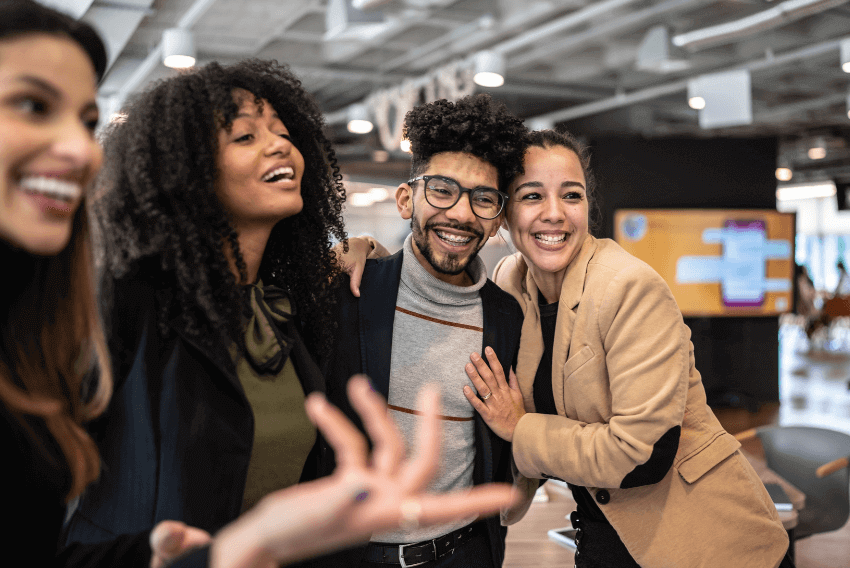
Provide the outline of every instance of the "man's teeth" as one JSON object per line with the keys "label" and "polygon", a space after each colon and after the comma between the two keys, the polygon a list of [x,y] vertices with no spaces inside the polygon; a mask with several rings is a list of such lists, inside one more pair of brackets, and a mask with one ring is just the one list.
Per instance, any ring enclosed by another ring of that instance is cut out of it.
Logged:
{"label": "man's teeth", "polygon": [[294,172],[293,168],[289,167],[279,167],[272,171],[267,174],[262,178],[264,182],[277,181],[281,179],[292,179],[294,176]]}
{"label": "man's teeth", "polygon": [[38,176],[30,176],[21,179],[19,184],[22,189],[28,192],[43,194],[53,199],[58,199],[67,201],[71,201],[82,196],[82,187],[77,183],[58,179],[58,178]]}
{"label": "man's teeth", "polygon": [[445,233],[438,231],[434,231],[439,238],[452,244],[466,244],[472,240],[471,236],[466,237]]}
{"label": "man's teeth", "polygon": [[540,241],[546,244],[557,244],[565,241],[568,234],[552,235],[534,234],[535,238]]}

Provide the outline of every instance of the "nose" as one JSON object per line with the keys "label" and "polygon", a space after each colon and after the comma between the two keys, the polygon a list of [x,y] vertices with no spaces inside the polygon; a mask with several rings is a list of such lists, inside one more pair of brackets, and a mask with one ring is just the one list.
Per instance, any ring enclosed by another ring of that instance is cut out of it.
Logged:
{"label": "nose", "polygon": [[541,220],[552,223],[560,223],[565,219],[564,206],[563,202],[559,199],[555,198],[556,199],[546,199],[543,206],[543,210],[541,214]]}
{"label": "nose", "polygon": [[446,211],[446,216],[460,224],[466,224],[475,222],[476,218],[471,206],[471,193],[467,192],[461,194],[457,203]]}
{"label": "nose", "polygon": [[53,153],[59,158],[75,169],[87,169],[93,172],[99,169],[102,159],[102,149],[87,126],[77,118],[61,122],[56,140],[53,146]]}
{"label": "nose", "polygon": [[293,146],[290,140],[275,133],[269,130],[265,133],[268,139],[266,146],[266,154],[270,156],[275,154],[279,154],[283,156],[288,155]]}

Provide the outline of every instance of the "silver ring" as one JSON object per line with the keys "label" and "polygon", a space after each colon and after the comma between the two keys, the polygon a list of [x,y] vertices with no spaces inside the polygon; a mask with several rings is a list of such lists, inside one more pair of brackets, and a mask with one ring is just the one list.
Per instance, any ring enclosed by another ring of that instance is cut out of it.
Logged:
{"label": "silver ring", "polygon": [[420,516],[422,511],[422,507],[418,500],[410,498],[411,499],[405,499],[400,505],[400,511],[401,519],[398,527],[403,530],[409,532],[417,530],[420,525]]}
{"label": "silver ring", "polygon": [[487,394],[487,395],[482,397],[482,400],[485,401],[489,399],[492,395],[492,391]]}

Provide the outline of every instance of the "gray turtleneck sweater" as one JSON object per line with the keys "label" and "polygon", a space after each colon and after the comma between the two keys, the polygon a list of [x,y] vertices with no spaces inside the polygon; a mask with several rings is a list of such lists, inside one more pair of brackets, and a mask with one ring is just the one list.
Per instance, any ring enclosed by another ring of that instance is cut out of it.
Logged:
{"label": "gray turtleneck sweater", "polygon": [[[476,257],[466,270],[475,284],[467,287],[448,284],[431,275],[419,262],[412,249],[412,236],[408,236],[404,244],[401,277],[394,320],[388,404],[395,419],[410,448],[418,426],[417,395],[425,384],[434,383],[440,386],[442,426],[440,468],[428,491],[439,493],[472,487],[474,451],[473,409],[463,394],[463,385],[473,385],[464,370],[472,352],[481,352],[483,339],[483,310],[479,291],[486,282],[487,274],[483,261]],[[372,535],[372,541],[390,543],[413,543],[437,537],[469,524],[475,518],[413,531],[398,531]]]}

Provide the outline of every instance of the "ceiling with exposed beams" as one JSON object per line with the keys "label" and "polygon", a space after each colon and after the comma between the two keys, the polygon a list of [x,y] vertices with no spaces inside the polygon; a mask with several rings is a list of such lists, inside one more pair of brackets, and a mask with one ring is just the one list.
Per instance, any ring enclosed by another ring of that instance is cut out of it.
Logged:
{"label": "ceiling with exposed beams", "polygon": [[[162,35],[167,28],[180,27],[193,31],[199,65],[214,60],[229,62],[248,57],[273,58],[291,65],[327,115],[331,133],[345,168],[355,177],[394,177],[407,156],[383,143],[377,130],[365,135],[350,134],[345,127],[349,106],[406,84],[421,83],[485,49],[502,55],[506,68],[504,86],[475,90],[488,92],[533,126],[561,124],[584,136],[702,137],[780,137],[780,159],[812,178],[825,176],[850,178],[850,119],[848,115],[850,75],[841,69],[842,42],[850,59],[850,0],[188,0],[42,0],[61,5],[94,24],[107,36],[113,62],[100,90],[105,107],[116,111],[122,100],[152,81],[175,72],[161,65]],[[700,112],[688,106],[689,84],[699,77],[722,72],[746,72],[751,98],[751,118],[730,126],[701,127]],[[818,138],[827,146],[827,158],[812,163],[806,149]]]}

